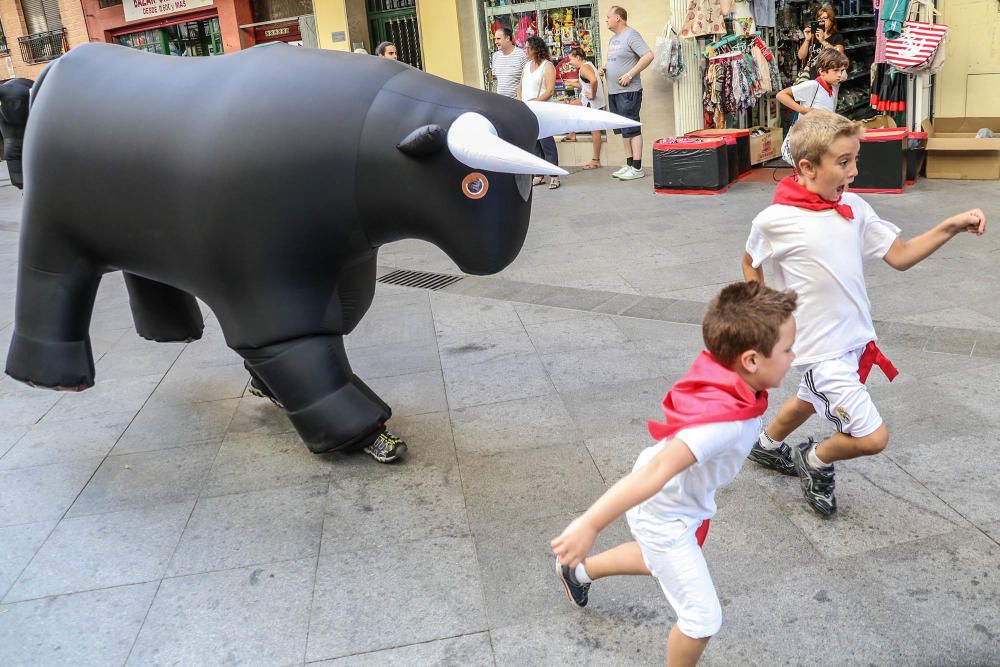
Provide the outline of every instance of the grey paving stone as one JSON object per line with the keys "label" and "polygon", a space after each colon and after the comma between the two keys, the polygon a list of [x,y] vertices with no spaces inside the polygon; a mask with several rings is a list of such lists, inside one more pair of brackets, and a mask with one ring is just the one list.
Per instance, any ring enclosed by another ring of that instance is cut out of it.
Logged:
{"label": "grey paving stone", "polygon": [[47,667],[59,665],[99,667],[124,664],[156,590],[155,582],[22,602],[0,607],[0,664]]}
{"label": "grey paving stone", "polygon": [[588,311],[608,302],[612,297],[617,296],[614,292],[591,289],[571,288],[564,288],[554,292],[543,300],[540,305],[556,307],[571,308]]}
{"label": "grey paving stone", "polygon": [[286,665],[300,663],[304,654],[308,625],[310,597],[315,575],[315,557],[279,563],[163,580],[127,664],[133,665],[221,664],[258,665]]}
{"label": "grey paving stone", "polygon": [[455,367],[499,361],[510,358],[534,354],[535,350],[531,339],[518,322],[513,328],[443,335],[439,337],[440,358],[442,367],[450,369]]}
{"label": "grey paving stone", "polygon": [[668,308],[665,317],[668,321],[673,322],[700,325],[703,321],[707,305],[706,302],[676,299]]}
{"label": "grey paving stone", "polygon": [[1000,358],[1000,332],[988,331],[980,331],[976,331],[976,341],[972,352],[973,357],[995,359]]}
{"label": "grey paving stone", "polygon": [[349,550],[363,550],[390,540],[400,542],[428,538],[469,536],[469,527],[458,465],[448,469],[408,466],[392,466],[386,473],[374,478],[336,477],[331,483],[325,507],[326,517],[323,530],[323,554],[334,554]]}
{"label": "grey paving stone", "polygon": [[392,407],[393,414],[401,416],[439,412],[447,409],[447,400],[441,371],[435,370],[391,377],[371,378],[365,383]]}
{"label": "grey paving stone", "polygon": [[942,534],[967,525],[959,514],[884,456],[855,459],[839,463],[836,470],[838,511],[833,517],[825,518],[814,512],[805,502],[797,478],[775,475],[758,478],[759,482],[790,520],[801,529],[818,551],[828,558],[862,554],[871,550]]}
{"label": "grey paving stone", "polygon": [[55,391],[28,387],[8,378],[0,387],[0,423],[7,428],[13,428],[35,424],[51,411],[56,404],[63,398],[64,393]]}
{"label": "grey paving stone", "polygon": [[564,404],[582,434],[588,439],[606,436],[616,436],[625,433],[645,434],[646,422],[651,419],[662,419],[661,402],[670,384],[663,378],[657,377],[618,384],[596,385],[572,392],[562,392]]}
{"label": "grey paving stone", "polygon": [[313,557],[318,555],[323,523],[323,510],[326,494],[323,489],[314,486],[296,487],[199,499],[167,570],[167,577]]}
{"label": "grey paving stone", "polygon": [[[377,552],[376,562],[393,564],[392,568],[378,568],[378,576],[373,576],[373,553],[369,550],[334,553],[320,557],[309,627],[307,661],[333,658],[478,632],[486,629],[481,586],[475,567],[475,551],[471,538],[444,537],[410,542],[387,541]],[[358,632],[358,628],[379,628],[379,632]],[[391,617],[392,623],[382,622]]]}
{"label": "grey paving stone", "polygon": [[623,426],[621,433],[585,439],[584,443],[605,483],[609,485],[631,472],[639,453],[646,447],[650,446],[655,443],[649,434],[646,425],[635,425]]}
{"label": "grey paving stone", "polygon": [[150,397],[148,407],[162,407],[172,405],[185,405],[227,399],[236,399],[241,398],[249,381],[249,375],[241,362],[234,364],[214,366],[210,368],[187,368],[173,369],[166,376]]}
{"label": "grey paving stone", "polygon": [[462,478],[470,521],[473,527],[492,520],[498,515],[517,516],[519,521],[585,510],[606,488],[586,448],[579,443],[555,445],[535,450],[523,450],[499,455],[462,457]]}
{"label": "grey paving stone", "polygon": [[489,633],[481,632],[462,636],[350,656],[343,658],[309,663],[311,667],[435,667],[439,666],[454,667],[492,667],[494,663]]}
{"label": "grey paving stone", "polygon": [[90,418],[103,414],[122,413],[137,413],[147,401],[162,378],[159,374],[139,377],[112,379],[102,382],[98,382],[90,389],[77,393],[63,393],[62,398],[44,417],[44,421],[63,421]]}
{"label": "grey paving stone", "polygon": [[146,341],[144,346],[134,345],[130,339],[124,345],[121,340],[96,362],[95,377],[101,381],[117,378],[138,377],[149,375],[166,374],[183,350],[183,344],[177,343],[158,344]]}
{"label": "grey paving stone", "polygon": [[202,490],[201,497],[207,497],[295,486],[314,486],[326,488],[333,466],[329,455],[312,454],[295,432],[287,434],[229,438],[223,443]]}
{"label": "grey paving stone", "polygon": [[932,352],[942,352],[956,354],[971,355],[976,338],[975,332],[971,330],[946,327],[935,327],[931,332],[925,345],[926,350]]}
{"label": "grey paving stone", "polygon": [[110,413],[63,422],[44,422],[31,426],[27,432],[7,454],[0,459],[0,469],[7,469],[59,463],[103,457],[110,451],[133,418],[133,413]]}
{"label": "grey paving stone", "polygon": [[541,360],[556,389],[561,392],[572,392],[603,384],[619,384],[662,376],[664,369],[664,359],[662,355],[650,352],[629,342],[611,347],[599,348],[591,348],[588,354],[582,355],[577,351],[572,351],[541,355]]}
{"label": "grey paving stone", "polygon": [[519,624],[490,630],[497,667],[517,667],[523,665],[575,665],[601,667],[608,665],[625,666],[654,665],[664,664],[667,631],[672,621],[665,620],[652,605],[636,604],[631,610],[612,615],[585,610],[580,610],[541,622],[536,619]]}
{"label": "grey paving stone", "polygon": [[556,444],[574,442],[582,439],[558,394],[550,395],[455,409],[450,413],[456,448],[460,454],[492,454],[524,449],[544,448]]}
{"label": "grey paving stone", "polygon": [[194,501],[160,507],[72,518],[61,521],[4,599],[5,603],[69,593],[154,581],[162,577],[192,509]]}
{"label": "grey paving stone", "polygon": [[[24,426],[9,426],[0,431],[0,466],[2,466],[2,459],[10,449],[14,447],[17,442],[28,432],[28,428]],[[0,397],[0,401],[2,401],[3,397]]]}
{"label": "grey paving stone", "polygon": [[[209,369],[218,366],[226,366],[235,365],[241,362],[240,356],[234,351],[228,347],[217,322],[213,321],[206,321],[205,331],[201,339],[184,345],[184,349],[170,369],[174,372],[190,372],[196,369]],[[203,374],[211,375],[210,371]],[[147,341],[146,344],[154,344]]]}
{"label": "grey paving stone", "polygon": [[24,568],[30,561],[58,522],[53,520],[35,523],[17,525],[0,528],[0,543],[3,547],[0,551],[0,599],[1,601]]}
{"label": "grey paving stone", "polygon": [[498,361],[444,369],[444,377],[449,405],[451,409],[550,394],[554,389],[542,364],[538,357],[532,354]]}
{"label": "grey paving stone", "polygon": [[137,415],[114,448],[113,454],[122,454],[142,452],[196,444],[214,444],[222,440],[237,408],[239,398],[196,403],[154,406],[146,406]]}
{"label": "grey paving stone", "polygon": [[656,297],[646,296],[632,306],[619,313],[622,317],[632,317],[665,321],[667,313],[674,300]]}
{"label": "grey paving stone", "polygon": [[100,456],[71,462],[0,471],[0,525],[13,525],[61,518],[73,502],[102,461]]}
{"label": "grey paving stone", "polygon": [[[477,525],[475,538],[491,630],[522,623],[533,617],[539,625],[576,617],[582,611],[570,604],[555,573],[555,562],[549,545],[579,513],[567,513],[538,519],[529,519],[511,523],[498,513],[491,522]],[[592,600],[584,612],[613,615],[642,608],[644,613],[658,614],[655,610],[666,606],[665,598],[652,577],[615,577],[604,580],[592,588]],[[632,540],[623,518],[601,533],[591,554],[594,554]]]}
{"label": "grey paving stone", "polygon": [[[753,656],[767,656],[770,665],[798,665],[802,655],[829,651],[829,639],[822,628],[838,627],[838,635],[851,639],[840,643],[830,662],[835,665],[879,664],[988,665],[995,662],[997,643],[991,629],[999,624],[997,606],[988,602],[997,596],[998,579],[981,575],[997,570],[997,545],[968,529],[875,552],[867,559],[850,558],[802,569],[793,576],[770,580],[750,592],[724,598],[724,630],[712,642],[705,656],[711,656],[710,664],[726,665]],[[794,632],[795,642],[788,642],[788,632]]]}
{"label": "grey paving stone", "polygon": [[526,330],[539,354],[559,353],[593,347],[605,347],[609,348],[621,346],[627,342],[627,338],[608,316],[591,314],[584,317],[526,326]]}
{"label": "grey paving stone", "polygon": [[576,319],[586,316],[585,312],[567,307],[554,307],[531,304],[519,303],[514,305],[523,326],[567,320]]}
{"label": "grey paving stone", "polygon": [[901,322],[893,322],[877,320],[875,326],[879,341],[880,347],[885,345],[907,347],[913,347],[919,349],[924,349],[933,327],[925,325]]}
{"label": "grey paving stone", "polygon": [[227,438],[232,439],[245,436],[274,435],[294,432],[294,428],[284,410],[274,405],[267,399],[247,395],[240,401],[227,430]]}
{"label": "grey paving stone", "polygon": [[639,295],[623,294],[616,294],[593,308],[592,311],[598,313],[604,313],[614,315],[619,315],[636,305],[645,298]]}
{"label": "grey paving stone", "polygon": [[437,342],[432,341],[425,343],[393,344],[356,348],[350,351],[349,358],[353,370],[358,377],[369,379],[406,375],[421,372],[439,370],[441,366]]}
{"label": "grey paving stone", "polygon": [[452,294],[445,292],[435,292],[430,294],[430,301],[436,331],[439,336],[459,334],[510,328],[520,326],[520,320],[513,304],[503,301]]}
{"label": "grey paving stone", "polygon": [[196,499],[213,463],[220,444],[216,443],[210,446],[196,446],[111,456],[107,457],[67,513],[70,517],[179,503]]}
{"label": "grey paving stone", "polygon": [[356,347],[422,342],[428,342],[434,339],[434,325],[427,292],[422,290],[413,290],[413,294],[409,294],[376,300],[371,311],[361,321],[353,332],[345,338],[345,346],[349,349]]}

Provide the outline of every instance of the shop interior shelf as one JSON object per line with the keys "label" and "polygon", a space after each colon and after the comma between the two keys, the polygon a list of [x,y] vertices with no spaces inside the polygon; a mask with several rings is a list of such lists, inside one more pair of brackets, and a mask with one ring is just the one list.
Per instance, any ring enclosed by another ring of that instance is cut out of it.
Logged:
{"label": "shop interior shelf", "polygon": [[846,115],[870,105],[870,100],[863,100],[849,107],[845,108],[838,108],[837,113],[841,115]]}
{"label": "shop interior shelf", "polygon": [[513,14],[520,14],[542,10],[561,9],[570,8],[574,9],[578,6],[589,6],[589,2],[574,2],[571,0],[532,0],[534,1],[490,7],[485,8],[485,13],[488,18]]}
{"label": "shop interior shelf", "polygon": [[845,46],[845,52],[869,48],[875,48],[875,42],[870,42],[868,43],[857,44],[849,45]]}
{"label": "shop interior shelf", "polygon": [[856,19],[874,19],[876,14],[859,14],[857,15],[841,15],[837,16],[837,20]]}
{"label": "shop interior shelf", "polygon": [[875,30],[874,24],[869,26],[857,27],[845,29],[838,31],[843,34],[858,32],[871,32]]}

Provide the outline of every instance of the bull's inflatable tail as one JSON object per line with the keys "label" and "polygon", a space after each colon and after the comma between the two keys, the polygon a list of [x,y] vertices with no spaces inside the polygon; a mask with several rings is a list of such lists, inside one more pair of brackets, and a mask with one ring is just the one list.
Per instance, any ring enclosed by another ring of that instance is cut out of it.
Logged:
{"label": "bull's inflatable tail", "polygon": [[15,78],[0,84],[0,133],[3,139],[3,159],[7,161],[7,165],[12,185],[23,189],[23,180],[21,160],[23,139],[28,118],[32,80],[23,78]]}

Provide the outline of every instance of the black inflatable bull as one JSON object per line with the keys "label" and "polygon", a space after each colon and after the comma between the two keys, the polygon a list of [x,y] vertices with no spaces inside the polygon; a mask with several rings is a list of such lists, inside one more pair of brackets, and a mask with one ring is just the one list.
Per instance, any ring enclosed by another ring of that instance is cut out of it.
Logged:
{"label": "black inflatable bull", "polygon": [[538,136],[631,124],[623,118],[600,112],[581,118],[579,108],[553,104],[527,104],[445,81],[391,60],[280,45],[212,58],[165,57],[111,45],[89,44],[75,48],[44,71],[33,88],[24,149],[25,192],[15,326],[5,372],[18,380],[47,388],[80,390],[92,386],[95,372],[88,330],[98,284],[104,272],[123,270],[136,329],[142,337],[160,342],[199,339],[204,326],[196,295],[216,313],[228,345],[242,356],[256,386],[281,403],[304,441],[314,453],[363,445],[382,432],[391,409],[351,371],[341,337],[354,329],[374,298],[377,247],[402,238],[420,238],[440,246],[464,271],[480,275],[500,271],[517,256],[527,232],[531,203],[530,173],[566,173],[530,154]]}

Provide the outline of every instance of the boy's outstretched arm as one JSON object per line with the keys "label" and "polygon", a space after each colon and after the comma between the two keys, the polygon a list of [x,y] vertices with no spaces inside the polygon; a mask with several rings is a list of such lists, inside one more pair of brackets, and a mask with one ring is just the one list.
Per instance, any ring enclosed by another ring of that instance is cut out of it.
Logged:
{"label": "boy's outstretched arm", "polygon": [[973,233],[980,237],[986,230],[986,217],[982,210],[974,209],[951,217],[924,233],[906,241],[897,238],[884,257],[884,261],[896,270],[905,271],[928,257],[956,235],[963,232]]}
{"label": "boy's outstretched arm", "polygon": [[753,267],[753,260],[751,256],[748,252],[745,252],[743,257],[741,266],[745,282],[758,282],[764,285],[764,272],[762,266],[757,267]]}
{"label": "boy's outstretched arm", "polygon": [[561,564],[574,567],[587,555],[600,532],[629,509],[652,497],[673,477],[696,462],[695,457],[687,445],[675,437],[649,463],[621,479],[603,494],[584,514],[573,521],[551,544],[554,553]]}

